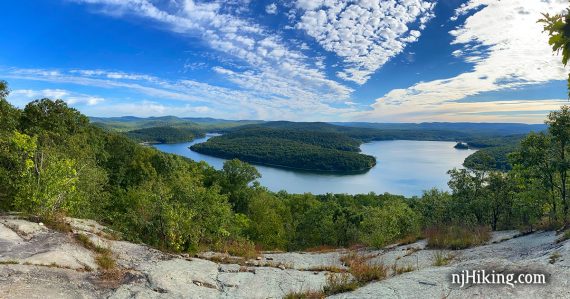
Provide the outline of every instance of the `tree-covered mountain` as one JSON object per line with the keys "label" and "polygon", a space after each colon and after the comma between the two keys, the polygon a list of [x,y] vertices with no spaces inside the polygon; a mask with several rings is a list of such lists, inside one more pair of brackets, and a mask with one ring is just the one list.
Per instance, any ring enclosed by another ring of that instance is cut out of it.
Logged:
{"label": "tree-covered mountain", "polygon": [[532,131],[537,132],[546,130],[547,126],[543,124],[504,123],[481,123],[459,122],[450,123],[448,122],[435,122],[413,123],[380,123],[358,122],[333,122],[332,124],[343,126],[366,128],[386,130],[413,130],[420,131],[424,130],[439,131],[460,131],[468,134],[489,135],[509,135],[526,134],[532,132]]}
{"label": "tree-covered mountain", "polygon": [[101,117],[90,117],[90,121],[94,124],[101,127],[117,131],[130,131],[140,129],[156,127],[172,127],[181,128],[179,127],[208,130],[217,130],[250,124],[262,123],[262,121],[248,120],[237,120],[239,121],[208,118],[181,118],[174,116],[151,117],[145,118],[130,116],[124,116],[122,117],[111,117],[107,118]]}

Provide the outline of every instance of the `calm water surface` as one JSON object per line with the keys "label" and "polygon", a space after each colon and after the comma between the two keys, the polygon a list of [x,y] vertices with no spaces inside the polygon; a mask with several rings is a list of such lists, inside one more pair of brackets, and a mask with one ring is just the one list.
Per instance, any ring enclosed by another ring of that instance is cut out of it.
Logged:
{"label": "calm water surface", "polygon": [[[435,187],[447,190],[447,182],[449,178],[446,172],[455,167],[460,167],[465,158],[474,152],[473,150],[458,150],[453,148],[455,142],[425,141],[413,141],[398,140],[394,141],[377,141],[361,145],[362,152],[376,157],[377,165],[366,173],[353,175],[321,174],[309,173],[263,166],[256,166],[262,176],[260,183],[273,191],[285,190],[290,193],[299,193],[310,192],[314,194],[335,193],[345,193],[352,194],[373,192],[380,193],[386,192],[408,196],[421,195],[422,191]],[[155,145],[156,148],[164,152],[181,155],[197,161],[204,161],[220,170],[225,160],[191,151],[188,147],[196,143],[205,142],[210,136],[185,143]]]}

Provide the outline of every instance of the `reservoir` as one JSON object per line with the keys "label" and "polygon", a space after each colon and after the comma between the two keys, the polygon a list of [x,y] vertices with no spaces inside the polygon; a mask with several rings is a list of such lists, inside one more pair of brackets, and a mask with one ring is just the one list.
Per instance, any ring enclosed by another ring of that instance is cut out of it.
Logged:
{"label": "reservoir", "polygon": [[[408,196],[421,195],[422,191],[433,187],[449,191],[447,184],[449,177],[447,171],[455,167],[460,168],[465,158],[476,151],[472,150],[462,150],[453,148],[456,142],[394,140],[396,141],[375,141],[361,145],[362,153],[374,156],[377,160],[377,165],[364,174],[337,174],[313,173],[265,166],[255,165],[262,177],[259,181],[262,185],[273,191],[285,190],[290,193],[302,193],[309,192],[314,194],[337,193],[357,194],[373,192],[380,194],[385,192]],[[194,144],[204,142],[212,135],[189,142],[176,144],[159,144],[154,146],[163,152],[181,155],[196,161],[204,161],[217,169],[221,169],[225,160],[191,151],[188,147]]]}

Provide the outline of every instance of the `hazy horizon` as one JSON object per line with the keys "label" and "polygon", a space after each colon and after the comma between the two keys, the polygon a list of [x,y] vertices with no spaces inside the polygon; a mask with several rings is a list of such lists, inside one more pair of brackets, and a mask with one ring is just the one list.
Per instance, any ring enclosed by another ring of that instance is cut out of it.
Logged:
{"label": "hazy horizon", "polygon": [[273,122],[310,122],[337,123],[359,123],[382,124],[418,124],[441,123],[462,124],[460,123],[471,124],[504,124],[537,125],[545,125],[544,122],[535,123],[513,122],[502,122],[498,121],[494,122],[489,121],[487,122],[483,121],[479,122],[459,121],[448,122],[444,121],[432,121],[410,122],[385,122],[363,121],[296,121],[281,119],[242,119],[220,118],[204,116],[177,116],[173,115],[151,116],[153,115],[147,116],[123,115],[121,116],[94,116],[86,115],[90,118],[108,119],[117,118],[115,119],[125,118],[137,118],[142,119],[175,117],[181,119],[209,119],[227,121],[250,121]]}

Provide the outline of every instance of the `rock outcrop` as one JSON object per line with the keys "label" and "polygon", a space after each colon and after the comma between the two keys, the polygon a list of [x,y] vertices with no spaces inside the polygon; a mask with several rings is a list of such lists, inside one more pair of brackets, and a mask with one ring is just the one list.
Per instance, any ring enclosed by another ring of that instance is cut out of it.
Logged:
{"label": "rock outcrop", "polygon": [[[342,250],[319,253],[265,253],[257,259],[239,264],[224,264],[215,262],[216,253],[203,253],[200,258],[164,253],[146,246],[113,239],[108,229],[91,220],[67,219],[73,232],[63,233],[49,229],[41,224],[4,215],[0,219],[0,298],[254,298],[281,298],[288,293],[323,289],[330,271],[342,271],[346,269],[340,258],[348,252]],[[401,274],[391,273],[388,279],[367,284],[353,291],[332,296],[334,298],[506,298],[570,298],[570,241],[557,242],[558,238],[554,232],[538,232],[522,236],[517,231],[495,232],[489,244],[464,250],[436,252],[450,257],[450,264],[434,267],[435,250],[425,249],[425,241],[378,250],[358,250],[357,254],[369,256],[368,263],[382,263],[387,266],[406,267],[413,271]],[[498,286],[471,285],[461,288],[450,284],[450,273],[457,273],[465,269],[493,269],[499,271],[540,272],[548,275],[548,285]],[[88,237],[89,243],[109,251],[115,260],[118,273],[110,278],[97,262],[98,252],[76,240],[77,233]]]}

